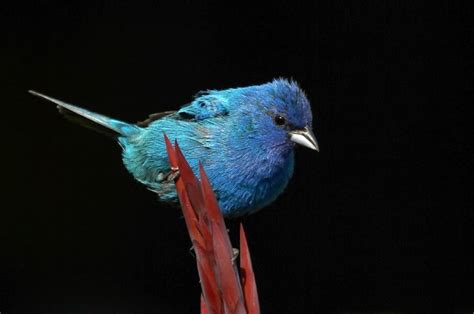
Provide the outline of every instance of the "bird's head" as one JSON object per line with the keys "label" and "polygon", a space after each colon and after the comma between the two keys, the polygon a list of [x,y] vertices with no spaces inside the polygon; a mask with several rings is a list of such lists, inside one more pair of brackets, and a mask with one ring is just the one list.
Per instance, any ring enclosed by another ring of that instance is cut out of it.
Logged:
{"label": "bird's head", "polygon": [[[312,131],[312,116],[311,107],[305,94],[296,82],[283,79],[278,79],[266,84],[245,88],[242,94],[246,103],[246,110],[255,110],[253,114],[249,113],[258,129],[259,137],[263,145],[267,144],[273,147],[293,147],[295,143],[319,151],[319,147],[316,139]],[[256,110],[259,114],[254,114]]]}

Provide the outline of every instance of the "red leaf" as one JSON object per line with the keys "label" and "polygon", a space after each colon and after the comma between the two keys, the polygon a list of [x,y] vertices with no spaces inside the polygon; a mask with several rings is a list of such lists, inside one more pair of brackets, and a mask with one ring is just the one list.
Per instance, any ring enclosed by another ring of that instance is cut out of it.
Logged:
{"label": "red leaf", "polygon": [[180,174],[176,182],[176,186],[182,207],[183,213],[193,245],[194,250],[196,254],[196,258],[202,291],[206,306],[209,313],[223,313],[221,297],[215,272],[215,263],[214,254],[212,248],[212,235],[205,224],[200,218],[198,213],[202,211],[203,205],[201,189],[199,182],[192,171],[177,143],[175,143],[175,148],[172,152],[177,163]]}
{"label": "red leaf", "polygon": [[251,261],[250,253],[248,247],[247,239],[246,238],[244,229],[242,224],[240,224],[240,269],[242,286],[244,297],[245,304],[246,308],[248,314],[259,314],[260,310],[258,298],[258,294],[257,290],[255,277]]}
{"label": "red leaf", "polygon": [[212,260],[206,257],[208,256],[204,254],[204,258],[199,257],[202,255],[196,252],[196,256],[202,292],[208,312],[214,314],[214,313],[219,314],[223,312],[221,297],[219,290],[216,288],[218,287],[217,283],[213,269],[215,268],[211,264]]}
{"label": "red leaf", "polygon": [[[199,163],[199,168],[201,180],[201,185],[204,202],[204,204],[207,209],[208,214],[210,220],[214,221],[217,225],[219,229],[219,233],[220,232],[228,234],[227,233],[223,217],[219,207],[218,203],[207,176],[201,163]],[[230,253],[232,252],[231,242],[227,237],[227,246]]]}
{"label": "red leaf", "polygon": [[201,314],[208,314],[208,313],[205,302],[203,295],[201,293],[200,304]]}
{"label": "red leaf", "polygon": [[197,184],[197,179],[194,175],[190,169],[188,164],[185,160],[180,162],[183,164],[179,164],[178,157],[178,152],[181,153],[180,156],[184,159],[181,152],[177,145],[175,150],[165,134],[165,141],[169,157],[170,163],[171,168],[175,170],[176,172],[179,168],[180,174],[176,180],[175,184],[177,193],[180,201],[182,210],[191,239],[193,240],[195,239],[202,242],[201,236],[193,222],[198,219],[195,211],[190,202],[186,188],[185,182]]}
{"label": "red leaf", "polygon": [[213,244],[216,262],[216,275],[221,292],[227,309],[226,313],[245,313],[245,308],[242,291],[240,285],[239,280],[232,262],[232,254],[228,254],[227,245],[228,235],[217,231],[213,222],[211,226],[211,231],[213,234]]}
{"label": "red leaf", "polygon": [[180,176],[183,180],[185,188],[188,194],[189,199],[193,208],[199,218],[199,212],[202,212],[203,203],[201,190],[199,181],[194,174],[189,164],[185,158],[177,142],[176,141],[175,146],[176,157],[180,173]]}
{"label": "red leaf", "polygon": [[169,139],[166,134],[164,134],[164,138],[166,146],[168,156],[170,167],[172,170],[176,170],[178,169],[178,165],[175,153],[175,151]]}
{"label": "red leaf", "polygon": [[201,181],[201,185],[204,201],[204,206],[207,210],[209,214],[209,222],[210,230],[213,236],[212,240],[216,263],[216,276],[226,305],[231,313],[245,313],[243,297],[238,277],[232,262],[233,252],[225,224],[216,199],[209,181],[201,163],[199,164]]}
{"label": "red leaf", "polygon": [[175,181],[177,190],[186,224],[196,255],[197,266],[202,289],[201,302],[201,314],[260,314],[255,281],[243,228],[241,225],[241,270],[244,290],[242,291],[237,269],[232,262],[233,252],[223,217],[209,181],[201,163],[199,163],[201,182],[196,178],[176,141],[174,149],[166,134],[165,137],[166,148],[168,153],[171,170],[179,170],[179,175]]}
{"label": "red leaf", "polygon": [[209,313],[223,313],[221,297],[218,287],[218,283],[214,269],[215,269],[215,262],[214,253],[211,245],[212,243],[212,236],[203,221],[195,221],[197,228],[202,234],[202,244],[195,241],[193,243],[193,247],[196,254],[196,260],[198,268],[198,271],[201,282],[201,288],[207,305],[209,309]]}

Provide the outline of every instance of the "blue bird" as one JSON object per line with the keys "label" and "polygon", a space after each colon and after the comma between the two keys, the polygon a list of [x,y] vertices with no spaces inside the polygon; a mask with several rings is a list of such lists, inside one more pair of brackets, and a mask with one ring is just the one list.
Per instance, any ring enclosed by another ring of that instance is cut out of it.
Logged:
{"label": "blue bird", "polygon": [[274,201],[287,185],[293,173],[294,165],[294,147],[296,143],[319,151],[318,144],[312,130],[312,114],[310,105],[304,93],[296,82],[283,79],[276,79],[271,82],[260,85],[222,90],[210,90],[197,94],[192,102],[178,110],[152,114],[144,121],[132,124],[113,119],[52,98],[34,91],[28,92],[57,104],[60,112],[82,124],[113,136],[117,139],[123,150],[123,162],[128,171],[139,181],[158,194],[161,201],[177,202],[177,196],[164,142],[164,132],[172,141],[176,138],[192,169],[197,173],[199,160],[201,161],[217,196],[222,212],[226,218],[247,215],[253,213]]}

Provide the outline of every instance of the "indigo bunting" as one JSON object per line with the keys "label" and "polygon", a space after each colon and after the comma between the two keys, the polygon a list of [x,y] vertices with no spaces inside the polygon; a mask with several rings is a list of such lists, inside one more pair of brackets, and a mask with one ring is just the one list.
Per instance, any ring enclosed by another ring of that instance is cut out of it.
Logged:
{"label": "indigo bunting", "polygon": [[283,79],[276,79],[271,82],[260,85],[222,90],[210,90],[198,93],[192,102],[178,110],[152,114],[145,120],[134,124],[127,123],[92,112],[33,91],[28,92],[53,102],[64,115],[84,125],[114,136],[118,141],[123,150],[122,154],[124,166],[136,179],[158,194],[161,201],[177,202],[177,196],[164,142],[164,132],[172,141],[176,138],[192,169],[197,173],[199,160],[203,165],[218,199],[224,217],[236,217],[250,214],[273,202],[287,185],[294,169],[294,147],[296,143],[319,151],[318,144],[312,130],[312,114],[310,105],[304,93],[296,82]]}

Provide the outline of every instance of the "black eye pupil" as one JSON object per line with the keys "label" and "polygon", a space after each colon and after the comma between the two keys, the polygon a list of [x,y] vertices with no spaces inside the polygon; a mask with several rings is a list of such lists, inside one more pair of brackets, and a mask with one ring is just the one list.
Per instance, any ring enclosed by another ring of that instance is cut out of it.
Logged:
{"label": "black eye pupil", "polygon": [[283,116],[277,115],[276,115],[274,119],[274,120],[277,125],[281,125],[280,126],[285,124],[286,122],[285,118]]}

